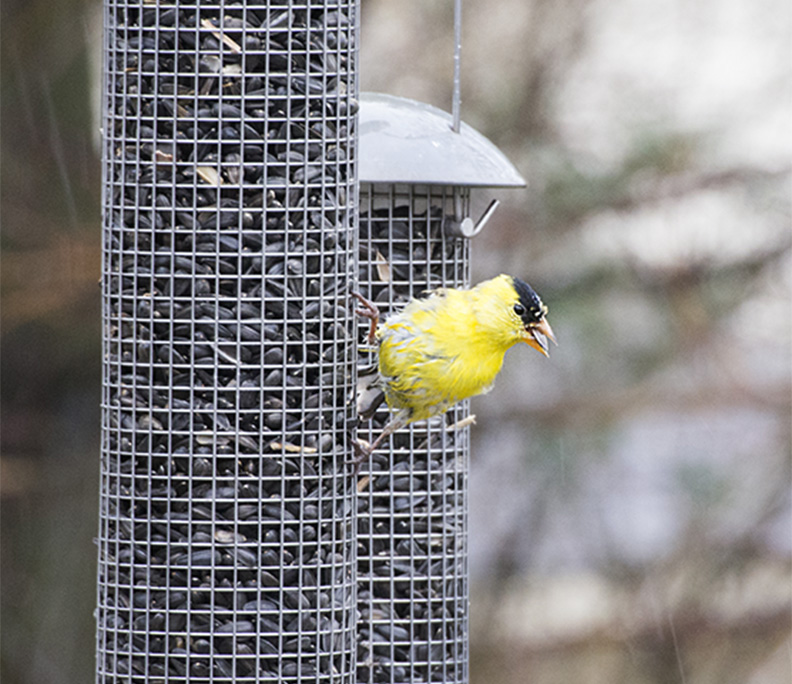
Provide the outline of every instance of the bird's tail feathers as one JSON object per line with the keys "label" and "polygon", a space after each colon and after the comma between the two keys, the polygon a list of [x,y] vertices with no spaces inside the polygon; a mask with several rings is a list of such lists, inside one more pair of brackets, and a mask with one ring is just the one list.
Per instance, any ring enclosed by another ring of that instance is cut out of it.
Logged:
{"label": "bird's tail feathers", "polygon": [[357,386],[357,393],[356,397],[357,413],[360,418],[366,420],[370,419],[385,399],[385,393],[378,373],[375,367],[375,372],[367,374],[359,374]]}

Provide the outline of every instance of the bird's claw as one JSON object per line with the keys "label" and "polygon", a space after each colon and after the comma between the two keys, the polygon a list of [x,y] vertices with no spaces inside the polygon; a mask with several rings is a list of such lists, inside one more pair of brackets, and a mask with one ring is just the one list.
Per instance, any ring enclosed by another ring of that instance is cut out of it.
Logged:
{"label": "bird's claw", "polygon": [[362,464],[372,453],[371,447],[356,439],[352,440],[353,449],[355,454],[353,458],[346,461],[346,464],[353,466],[353,475],[357,475]]}
{"label": "bird's claw", "polygon": [[367,334],[368,343],[373,344],[376,338],[375,335],[379,320],[379,311],[375,304],[356,291],[351,294],[360,301],[363,306],[364,307],[355,309],[356,314],[369,319],[371,323],[368,335]]}

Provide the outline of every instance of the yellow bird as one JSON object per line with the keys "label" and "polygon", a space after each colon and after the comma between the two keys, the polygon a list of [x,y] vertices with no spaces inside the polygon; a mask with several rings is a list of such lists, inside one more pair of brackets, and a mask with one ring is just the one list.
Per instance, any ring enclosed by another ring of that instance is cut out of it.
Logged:
{"label": "yellow bird", "polygon": [[394,415],[370,447],[357,442],[355,463],[359,465],[386,437],[407,424],[442,414],[459,401],[489,391],[502,366],[505,354],[515,344],[524,342],[548,357],[548,338],[555,343],[555,337],[546,318],[548,309],[530,286],[516,277],[502,274],[469,290],[445,288],[434,291],[428,298],[411,300],[402,310],[379,325],[379,312],[373,304],[355,292],[355,296],[364,306],[356,312],[370,319],[369,343],[378,345],[378,373],[367,391],[375,390],[375,398],[366,400],[359,407],[360,416],[370,417],[384,398]]}

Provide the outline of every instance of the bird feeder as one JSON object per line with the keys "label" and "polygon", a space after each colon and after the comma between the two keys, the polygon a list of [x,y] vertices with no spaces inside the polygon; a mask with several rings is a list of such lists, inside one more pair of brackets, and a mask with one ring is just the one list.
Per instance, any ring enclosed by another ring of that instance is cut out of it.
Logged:
{"label": "bird feeder", "polygon": [[347,463],[353,419],[347,400],[354,390],[356,350],[354,315],[346,304],[353,273],[357,201],[355,155],[357,95],[357,3],[353,0],[245,2],[152,2],[104,0],[103,161],[103,357],[102,440],[97,609],[97,683],[353,683],[355,676],[355,492]]}
{"label": "bird feeder", "polygon": [[[358,682],[368,684],[379,682],[468,682],[468,525],[469,401],[463,401],[442,416],[413,424],[391,435],[364,463],[358,476],[357,569],[359,619],[357,663]],[[439,287],[470,287],[470,242],[496,209],[493,202],[481,217],[471,217],[471,193],[475,188],[522,187],[526,183],[500,151],[483,136],[445,112],[425,104],[391,95],[361,94],[359,160],[360,193],[358,283],[361,294],[376,304],[383,316]],[[390,417],[384,405],[370,422],[360,425],[358,437],[371,443]],[[363,347],[358,375],[364,376],[375,359]]]}
{"label": "bird feeder", "polygon": [[472,188],[521,186],[524,182],[495,147],[457,119],[425,105],[387,96],[357,96],[358,3],[354,0],[158,2],[104,0],[102,281],[103,369],[97,611],[97,683],[344,683],[467,682],[468,636],[467,514],[468,404],[456,405],[446,416],[396,432],[356,473],[349,465],[354,437],[370,440],[387,415],[381,408],[371,426],[358,429],[354,405],[358,364],[374,360],[360,347],[350,294],[359,289],[385,313],[432,288],[469,286],[470,240],[490,216],[470,217]]}

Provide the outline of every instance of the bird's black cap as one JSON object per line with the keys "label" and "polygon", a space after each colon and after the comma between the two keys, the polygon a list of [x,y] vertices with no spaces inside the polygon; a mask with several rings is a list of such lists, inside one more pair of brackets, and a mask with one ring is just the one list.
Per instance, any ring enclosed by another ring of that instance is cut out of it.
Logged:
{"label": "bird's black cap", "polygon": [[525,282],[516,277],[512,277],[514,287],[519,297],[519,301],[523,306],[525,310],[521,317],[526,326],[532,324],[538,323],[547,314],[547,308],[542,302],[537,293]]}

